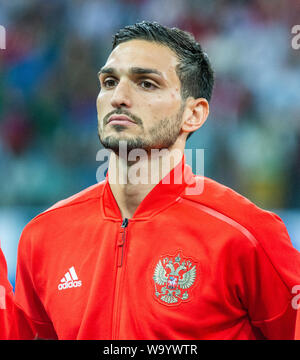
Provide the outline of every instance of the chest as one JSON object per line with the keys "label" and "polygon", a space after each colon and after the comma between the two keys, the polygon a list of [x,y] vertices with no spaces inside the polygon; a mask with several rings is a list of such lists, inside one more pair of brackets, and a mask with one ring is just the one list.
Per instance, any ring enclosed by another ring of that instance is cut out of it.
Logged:
{"label": "chest", "polygon": [[[197,225],[190,224],[161,219],[161,222],[130,222],[125,226],[116,222],[104,222],[88,229],[84,226],[76,231],[64,232],[55,239],[55,246],[47,249],[36,279],[41,300],[60,338],[132,339],[179,338],[199,338],[207,332],[212,323],[217,324],[233,321],[246,314],[241,308],[233,305],[227,295],[229,283],[226,266],[226,262],[228,258],[225,235],[216,237],[215,229],[209,229],[205,223]],[[170,333],[170,323],[173,329]]]}

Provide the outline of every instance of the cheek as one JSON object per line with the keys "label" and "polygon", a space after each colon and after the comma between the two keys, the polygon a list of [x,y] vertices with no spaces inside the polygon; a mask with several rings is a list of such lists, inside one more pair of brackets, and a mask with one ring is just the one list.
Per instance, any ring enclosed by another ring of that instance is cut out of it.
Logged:
{"label": "cheek", "polygon": [[181,106],[181,96],[175,91],[168,94],[158,94],[151,99],[152,100],[147,102],[147,110],[153,114],[151,115],[155,118],[159,118],[160,119],[173,116],[175,114],[177,114]]}
{"label": "cheek", "polygon": [[100,92],[97,97],[96,102],[96,106],[98,114],[99,116],[101,113],[103,114],[110,103],[110,101],[108,95],[109,94],[104,94]]}
{"label": "cheek", "polygon": [[99,112],[101,105],[100,107],[101,103],[101,97],[100,92],[97,97],[96,102],[97,111]]}

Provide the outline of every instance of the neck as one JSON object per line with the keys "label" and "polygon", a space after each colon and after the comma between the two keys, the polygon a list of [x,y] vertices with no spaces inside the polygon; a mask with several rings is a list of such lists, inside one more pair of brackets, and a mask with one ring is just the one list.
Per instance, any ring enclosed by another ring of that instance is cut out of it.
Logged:
{"label": "neck", "polygon": [[136,152],[136,156],[133,161],[131,154],[128,155],[111,153],[108,171],[108,180],[113,194],[121,212],[122,218],[131,218],[139,205],[151,190],[181,161],[184,153],[184,147],[174,145],[171,149],[152,149],[150,153],[143,151]]}

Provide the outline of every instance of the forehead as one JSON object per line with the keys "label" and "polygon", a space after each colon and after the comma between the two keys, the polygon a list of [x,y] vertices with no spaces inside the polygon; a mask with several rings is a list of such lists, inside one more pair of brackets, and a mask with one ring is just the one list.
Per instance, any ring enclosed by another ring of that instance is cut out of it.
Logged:
{"label": "forehead", "polygon": [[180,63],[175,53],[168,47],[158,43],[142,40],[131,40],[120,44],[112,51],[107,60],[105,67],[112,67],[121,72],[129,71],[130,68],[135,67],[155,69],[162,73],[166,80],[173,81],[179,81],[176,71],[176,66]]}

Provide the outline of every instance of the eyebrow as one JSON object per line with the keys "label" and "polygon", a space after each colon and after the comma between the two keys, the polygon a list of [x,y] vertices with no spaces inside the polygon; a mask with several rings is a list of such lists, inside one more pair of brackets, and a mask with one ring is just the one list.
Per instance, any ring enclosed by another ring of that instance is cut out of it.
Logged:
{"label": "eyebrow", "polygon": [[[130,74],[155,74],[161,76],[159,77],[163,77],[163,74],[159,71],[155,69],[149,68],[133,67],[129,69]],[[98,73],[98,77],[101,74],[115,74],[117,71],[113,68],[106,68],[104,67],[103,69],[102,67]]]}

